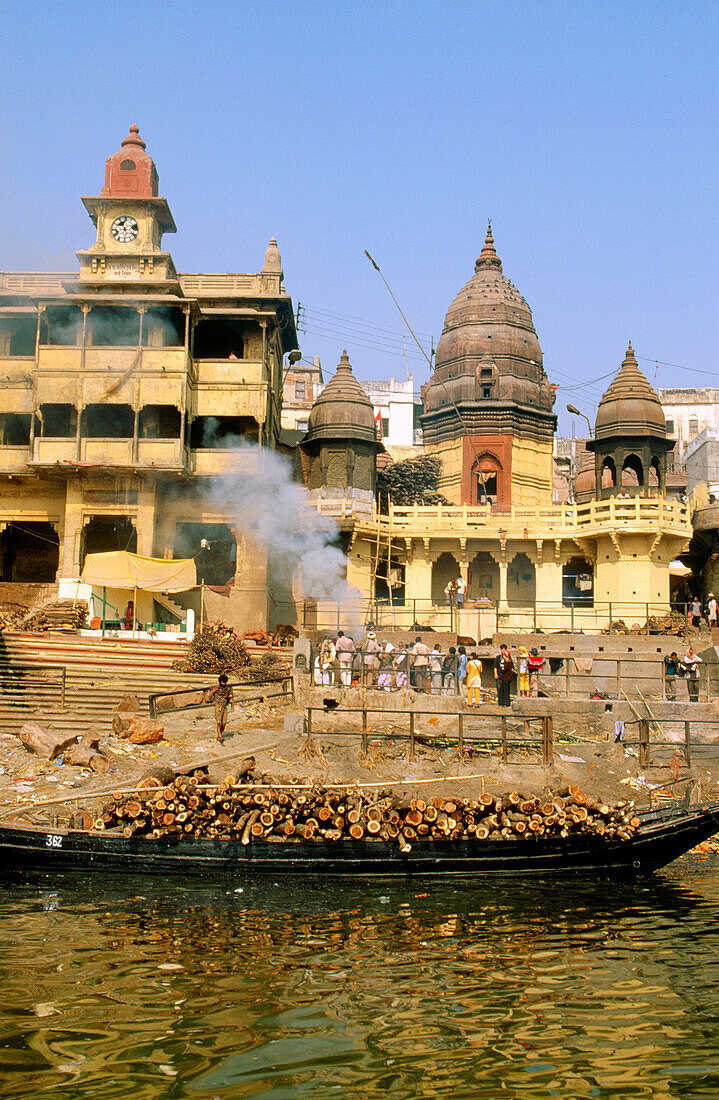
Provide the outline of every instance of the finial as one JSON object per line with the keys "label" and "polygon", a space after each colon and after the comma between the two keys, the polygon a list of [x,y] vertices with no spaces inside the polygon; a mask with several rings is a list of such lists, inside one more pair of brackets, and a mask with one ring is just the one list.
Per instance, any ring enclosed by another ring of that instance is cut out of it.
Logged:
{"label": "finial", "polygon": [[480,255],[475,264],[475,271],[482,265],[498,267],[501,270],[502,265],[495,248],[492,232],[491,219],[488,223],[487,232],[484,245]]}
{"label": "finial", "polygon": [[146,148],[146,143],[141,138],[139,134],[139,128],[137,124],[131,124],[128,135],[121,143],[122,146],[128,145],[136,145],[144,149]]}
{"label": "finial", "polygon": [[270,239],[268,247],[265,253],[263,272],[278,272],[283,276],[280,252],[278,246],[277,241],[274,237]]}
{"label": "finial", "polygon": [[636,362],[635,354],[630,339],[627,349],[625,357],[625,362],[628,361]]}
{"label": "finial", "polygon": [[342,369],[350,371],[352,370],[347,350],[343,349],[341,356],[340,361],[337,368],[338,370]]}

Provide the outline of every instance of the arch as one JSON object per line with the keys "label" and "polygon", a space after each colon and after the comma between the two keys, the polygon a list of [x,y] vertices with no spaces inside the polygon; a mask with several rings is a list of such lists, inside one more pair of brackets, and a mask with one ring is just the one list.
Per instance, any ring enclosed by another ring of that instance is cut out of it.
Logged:
{"label": "arch", "polygon": [[660,490],[663,488],[662,483],[661,464],[660,459],[656,456],[652,456],[648,473],[648,484],[649,488]]}
{"label": "arch", "polygon": [[640,487],[644,485],[644,471],[642,462],[638,455],[631,453],[625,456],[622,467],[621,478],[621,488]]}
{"label": "arch", "polygon": [[132,171],[136,170],[136,164],[133,160],[129,159],[124,159],[120,164],[120,170],[125,171]]}
{"label": "arch", "polygon": [[594,565],[582,556],[576,556],[569,559],[564,565],[562,571],[562,582],[563,606],[594,607]]}
{"label": "arch", "polygon": [[476,504],[489,503],[496,505],[501,494],[501,482],[503,471],[502,464],[496,456],[489,452],[483,452],[472,465],[471,478],[471,502]]}
{"label": "arch", "polygon": [[432,569],[432,585],[431,589],[432,603],[440,606],[446,603],[445,589],[450,580],[456,580],[460,575],[460,570],[458,562],[454,555],[448,552],[443,552],[434,563]]}
{"label": "arch", "polygon": [[617,482],[616,471],[616,465],[612,456],[608,456],[603,459],[601,470],[601,489],[616,487]]}
{"label": "arch", "polygon": [[469,572],[468,597],[474,599],[488,599],[498,603],[500,590],[499,566],[487,551],[479,551],[470,563]]}
{"label": "arch", "polygon": [[522,607],[533,605],[536,598],[536,574],[535,567],[525,552],[520,552],[509,562],[507,570],[507,602],[509,606]]}
{"label": "arch", "polygon": [[137,531],[130,517],[126,516],[91,516],[87,521],[82,530],[80,540],[80,570],[88,553],[99,553],[119,550],[137,553]]}

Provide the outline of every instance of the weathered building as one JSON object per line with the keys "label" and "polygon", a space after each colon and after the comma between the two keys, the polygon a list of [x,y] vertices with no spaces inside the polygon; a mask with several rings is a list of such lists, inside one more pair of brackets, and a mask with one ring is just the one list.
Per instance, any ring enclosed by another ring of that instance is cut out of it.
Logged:
{"label": "weathered building", "polygon": [[71,272],[0,272],[0,475],[4,481],[0,504],[0,578],[6,581],[77,579],[87,552],[126,548],[151,557],[196,556],[199,578],[211,585],[235,584],[222,613],[231,621],[264,625],[274,589],[264,553],[248,543],[232,504],[231,479],[246,470],[264,448],[275,449],[279,435],[283,362],[299,358],[291,300],[285,291],[277,241],[270,240],[261,270],[254,274],[178,273],[162,238],[177,230],[167,200],[159,195],[158,172],[135,125],[108,161],[101,194],[82,199],[96,231],[93,243],[78,252],[79,269]]}

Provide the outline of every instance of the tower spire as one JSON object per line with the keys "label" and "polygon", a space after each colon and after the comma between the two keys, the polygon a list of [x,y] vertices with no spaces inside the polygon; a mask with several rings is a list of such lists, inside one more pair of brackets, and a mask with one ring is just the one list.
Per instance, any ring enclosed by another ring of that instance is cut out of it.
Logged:
{"label": "tower spire", "polygon": [[497,254],[492,233],[491,219],[488,223],[487,232],[484,245],[475,265],[475,270],[479,270],[480,266],[497,267],[501,272],[502,266],[501,261]]}

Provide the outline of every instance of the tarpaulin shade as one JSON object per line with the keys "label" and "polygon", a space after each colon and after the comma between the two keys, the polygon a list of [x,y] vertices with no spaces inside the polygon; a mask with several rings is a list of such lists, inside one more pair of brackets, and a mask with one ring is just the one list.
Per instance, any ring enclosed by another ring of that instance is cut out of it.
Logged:
{"label": "tarpaulin shade", "polygon": [[692,570],[678,560],[675,560],[669,563],[669,575],[677,577],[685,577],[691,575]]}
{"label": "tarpaulin shade", "polygon": [[81,582],[92,585],[126,589],[138,589],[151,592],[181,592],[195,587],[197,583],[195,563],[194,559],[159,559],[141,556],[125,551],[88,554],[82,571]]}

